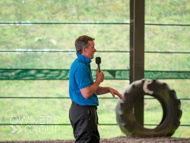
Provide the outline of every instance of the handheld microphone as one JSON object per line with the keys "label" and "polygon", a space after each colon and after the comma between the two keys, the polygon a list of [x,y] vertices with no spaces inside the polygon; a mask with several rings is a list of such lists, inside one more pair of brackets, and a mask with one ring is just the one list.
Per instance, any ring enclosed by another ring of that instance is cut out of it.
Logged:
{"label": "handheld microphone", "polygon": [[96,57],[96,64],[98,65],[99,71],[100,73],[100,69],[101,57]]}

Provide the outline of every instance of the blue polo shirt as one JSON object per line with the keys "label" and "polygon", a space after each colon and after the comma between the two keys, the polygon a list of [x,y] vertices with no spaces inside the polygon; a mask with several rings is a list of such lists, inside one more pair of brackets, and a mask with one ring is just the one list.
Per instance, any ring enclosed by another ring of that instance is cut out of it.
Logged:
{"label": "blue polo shirt", "polygon": [[78,59],[77,57],[75,60],[72,64],[70,68],[69,79],[69,93],[71,100],[77,103],[78,104],[83,106],[88,105],[98,106],[99,104],[96,92],[88,99],[85,99],[82,95],[80,91],[80,89],[82,89],[89,86],[94,83],[93,76],[92,78],[91,68],[90,66],[91,60],[84,56],[80,54],[77,54]]}

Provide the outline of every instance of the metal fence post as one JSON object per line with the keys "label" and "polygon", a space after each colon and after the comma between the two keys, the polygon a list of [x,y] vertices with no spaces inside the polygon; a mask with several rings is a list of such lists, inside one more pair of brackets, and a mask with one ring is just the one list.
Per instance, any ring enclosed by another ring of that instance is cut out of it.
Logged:
{"label": "metal fence post", "polygon": [[[130,0],[130,83],[131,83],[136,80],[138,80],[144,78],[144,26],[145,8],[145,1],[143,0]],[[144,98],[140,99],[139,98],[138,104],[137,102],[134,108],[134,114],[138,122],[143,125],[144,121]]]}

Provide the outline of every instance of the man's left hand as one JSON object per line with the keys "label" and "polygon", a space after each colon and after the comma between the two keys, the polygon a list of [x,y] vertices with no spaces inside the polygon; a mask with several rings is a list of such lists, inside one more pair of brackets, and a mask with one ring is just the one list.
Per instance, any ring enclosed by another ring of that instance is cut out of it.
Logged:
{"label": "man's left hand", "polygon": [[125,100],[125,99],[118,91],[114,89],[109,87],[109,89],[108,89],[110,93],[111,93],[114,98],[115,98],[115,95],[117,95],[120,99]]}

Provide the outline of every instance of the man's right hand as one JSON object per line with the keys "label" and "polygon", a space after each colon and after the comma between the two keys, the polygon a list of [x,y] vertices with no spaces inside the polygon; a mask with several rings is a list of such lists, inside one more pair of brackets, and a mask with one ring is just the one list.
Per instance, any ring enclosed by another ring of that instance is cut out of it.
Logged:
{"label": "man's right hand", "polygon": [[97,68],[96,79],[97,80],[101,82],[103,82],[104,78],[104,74],[100,69],[100,73],[99,70],[99,68]]}
{"label": "man's right hand", "polygon": [[103,82],[104,78],[104,74],[101,70],[99,73],[99,68],[97,68],[96,80],[93,84],[88,87],[86,87],[82,89],[80,89],[82,96],[86,99],[90,98],[97,90],[99,86],[100,83]]}

